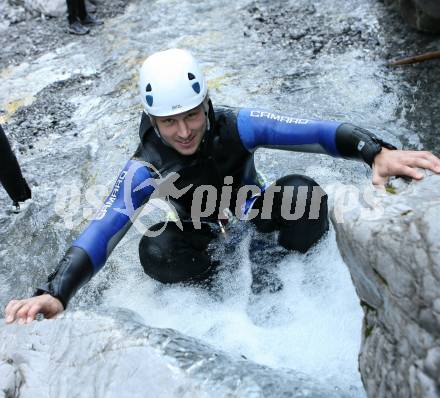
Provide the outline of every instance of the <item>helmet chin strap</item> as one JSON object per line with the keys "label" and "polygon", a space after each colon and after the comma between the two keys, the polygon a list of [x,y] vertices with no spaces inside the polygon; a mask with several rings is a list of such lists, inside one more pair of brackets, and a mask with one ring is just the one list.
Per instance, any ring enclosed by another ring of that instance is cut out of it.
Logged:
{"label": "helmet chin strap", "polygon": [[202,103],[202,105],[204,110],[206,122],[206,127],[205,132],[210,130],[211,126],[210,127],[209,112],[209,98],[207,95]]}
{"label": "helmet chin strap", "polygon": [[[202,103],[202,104],[204,111],[205,116],[206,124],[205,132],[210,130],[209,109],[209,98],[210,97],[206,96]],[[171,147],[171,145],[165,141],[161,135],[158,127],[157,124],[152,115],[148,115],[151,123],[157,136],[159,137],[163,144],[167,145],[165,146]],[[205,139],[203,138],[202,142]]]}
{"label": "helmet chin strap", "polygon": [[158,129],[157,125],[156,121],[155,121],[153,116],[149,115],[148,114],[151,123],[157,136],[161,139],[162,143],[163,143],[168,146],[170,146],[162,137],[160,133],[159,128]]}

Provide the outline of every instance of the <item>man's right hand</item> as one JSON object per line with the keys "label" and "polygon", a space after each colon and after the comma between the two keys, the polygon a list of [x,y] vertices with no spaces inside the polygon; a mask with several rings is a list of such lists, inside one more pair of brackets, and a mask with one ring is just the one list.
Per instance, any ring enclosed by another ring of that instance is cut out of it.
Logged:
{"label": "man's right hand", "polygon": [[48,294],[44,294],[42,295],[20,300],[11,300],[5,309],[5,317],[6,323],[11,323],[18,319],[19,324],[23,324],[28,323],[35,319],[35,318],[38,313],[42,313],[44,317],[50,319],[61,313],[64,309],[61,301]]}

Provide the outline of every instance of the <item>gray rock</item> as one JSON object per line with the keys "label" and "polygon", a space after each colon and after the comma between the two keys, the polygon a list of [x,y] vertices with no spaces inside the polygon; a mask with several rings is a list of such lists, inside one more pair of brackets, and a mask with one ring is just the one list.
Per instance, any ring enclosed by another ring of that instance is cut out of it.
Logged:
{"label": "gray rock", "polygon": [[27,325],[6,325],[0,320],[0,391],[7,397],[122,397],[145,396],[170,398],[175,397],[199,398],[218,397],[330,397],[347,397],[348,395],[326,386],[301,373],[287,370],[275,370],[216,350],[201,342],[170,329],[159,329],[146,326],[137,315],[127,310],[110,309],[104,314],[77,312],[70,312],[56,320],[45,320]]}
{"label": "gray rock", "polygon": [[434,18],[439,18],[440,20],[440,3],[436,0],[415,0],[415,2],[418,8],[428,15]]}
{"label": "gray rock", "polygon": [[403,18],[413,27],[419,30],[434,33],[440,33],[440,3],[436,0],[397,0]]}
{"label": "gray rock", "polygon": [[5,398],[10,397],[19,396],[19,391],[23,381],[22,376],[19,370],[15,365],[11,359],[0,361],[0,396]]}
{"label": "gray rock", "polygon": [[23,6],[19,5],[12,6],[7,2],[0,2],[0,22],[5,29],[11,24],[16,24],[21,22],[26,19],[25,10]]}
{"label": "gray rock", "polygon": [[28,11],[37,13],[53,17],[58,17],[65,16],[67,11],[67,6],[65,0],[24,0],[24,6]]}
{"label": "gray rock", "polygon": [[334,215],[338,213],[337,203],[332,218],[336,230],[339,249],[350,271],[365,313],[361,352],[359,357],[361,376],[369,397],[440,397],[440,307],[440,212],[440,176],[429,174],[421,182],[405,183],[397,178],[392,182],[394,194],[382,192],[378,194],[379,203],[384,211],[383,215],[372,220],[362,220],[362,211],[354,211],[344,215],[344,223],[338,223]]}

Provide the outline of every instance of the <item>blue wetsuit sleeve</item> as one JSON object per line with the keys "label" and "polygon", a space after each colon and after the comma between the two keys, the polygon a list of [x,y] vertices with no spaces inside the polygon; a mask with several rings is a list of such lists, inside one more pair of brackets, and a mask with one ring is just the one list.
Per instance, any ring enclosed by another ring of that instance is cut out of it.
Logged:
{"label": "blue wetsuit sleeve", "polygon": [[47,281],[43,286],[37,289],[36,295],[48,293],[60,300],[65,308],[71,298],[80,287],[90,280],[92,276],[100,270],[115,247],[125,234],[140,211],[143,204],[147,202],[154,190],[155,182],[149,171],[142,162],[135,160],[130,160],[119,174],[116,182],[110,194],[104,202],[104,204],[86,228],[74,242]]}
{"label": "blue wetsuit sleeve", "polygon": [[242,108],[239,112],[237,118],[237,125],[240,136],[244,145],[248,150],[253,151],[260,147],[264,147],[284,149],[306,152],[325,153],[334,156],[340,156],[336,146],[336,142],[335,138],[337,129],[341,124],[340,122],[328,121],[319,121],[297,118],[276,113],[255,109]]}
{"label": "blue wetsuit sleeve", "polygon": [[154,189],[152,184],[145,184],[146,181],[153,180],[149,171],[142,163],[131,159],[120,173],[114,186],[110,194],[104,202],[104,204],[97,214],[80,236],[73,242],[72,246],[79,247],[83,249],[89,256],[95,273],[103,266],[112,251],[128,230],[141,207],[150,197]]}
{"label": "blue wetsuit sleeve", "polygon": [[243,144],[247,150],[252,152],[261,147],[327,154],[332,156],[364,161],[371,166],[375,156],[383,146],[390,148],[395,148],[379,139],[373,134],[366,130],[348,123],[344,123],[333,121],[321,121],[297,118],[277,113],[257,109],[241,108],[237,116],[237,129]]}

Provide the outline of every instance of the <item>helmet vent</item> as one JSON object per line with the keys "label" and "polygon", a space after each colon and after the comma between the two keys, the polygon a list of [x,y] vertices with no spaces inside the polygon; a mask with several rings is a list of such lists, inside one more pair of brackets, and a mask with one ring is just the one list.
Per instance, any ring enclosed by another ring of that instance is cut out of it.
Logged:
{"label": "helmet vent", "polygon": [[149,82],[146,87],[146,92],[151,92],[152,90],[151,84]]}
{"label": "helmet vent", "polygon": [[146,98],[145,96],[147,104],[151,107],[153,104],[153,96],[149,95],[146,95]]}
{"label": "helmet vent", "polygon": [[190,80],[194,80],[195,79],[195,75],[191,73],[188,73],[188,79]]}
{"label": "helmet vent", "polygon": [[195,82],[192,86],[193,90],[198,94],[200,93],[200,84],[197,82]]}

